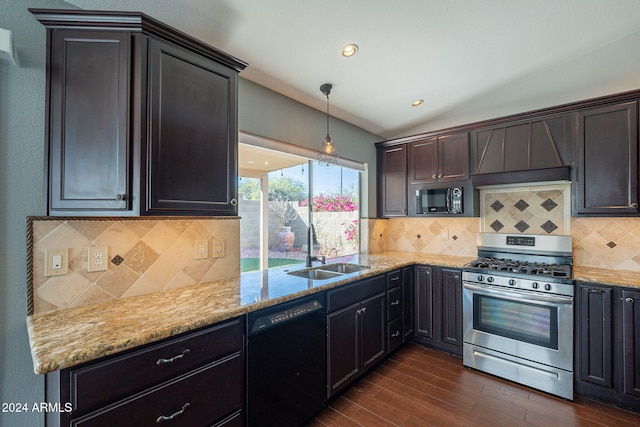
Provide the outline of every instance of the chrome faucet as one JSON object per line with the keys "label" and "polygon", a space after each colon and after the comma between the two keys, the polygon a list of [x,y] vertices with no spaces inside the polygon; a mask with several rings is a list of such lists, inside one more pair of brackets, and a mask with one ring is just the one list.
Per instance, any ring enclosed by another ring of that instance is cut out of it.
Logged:
{"label": "chrome faucet", "polygon": [[317,244],[317,239],[314,225],[310,222],[308,229],[308,254],[306,258],[306,267],[308,268],[312,267],[313,261],[318,261],[322,263],[322,264],[326,264],[326,260],[325,256],[313,256],[313,248],[314,244]]}

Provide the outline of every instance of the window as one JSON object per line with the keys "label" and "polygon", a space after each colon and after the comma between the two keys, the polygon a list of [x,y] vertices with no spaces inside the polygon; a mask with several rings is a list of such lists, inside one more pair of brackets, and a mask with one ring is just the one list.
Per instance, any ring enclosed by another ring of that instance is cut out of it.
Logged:
{"label": "window", "polygon": [[308,233],[309,223],[314,225],[316,240],[312,245],[313,255],[323,255],[328,258],[359,253],[360,207],[360,171],[344,165],[323,165],[309,158],[315,152],[300,147],[306,156],[290,154],[292,146],[283,143],[288,152],[241,143],[239,151],[239,204],[241,251],[241,272],[286,265],[304,263],[309,249]]}

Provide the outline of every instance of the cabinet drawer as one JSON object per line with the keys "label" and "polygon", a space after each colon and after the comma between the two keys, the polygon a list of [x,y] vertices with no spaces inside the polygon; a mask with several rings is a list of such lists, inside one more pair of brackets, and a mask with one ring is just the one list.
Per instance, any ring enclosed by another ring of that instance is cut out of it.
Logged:
{"label": "cabinet drawer", "polygon": [[387,345],[388,353],[390,353],[396,349],[401,345],[403,341],[402,324],[402,320],[399,316],[397,319],[388,322],[387,327]]}
{"label": "cabinet drawer", "polygon": [[241,318],[215,326],[120,356],[78,368],[72,368],[62,372],[69,375],[70,398],[75,414],[82,414],[106,405],[220,358],[241,350],[243,345],[243,324]]}
{"label": "cabinet drawer", "polygon": [[327,292],[327,302],[328,312],[332,312],[349,306],[353,304],[385,291],[386,283],[384,274],[371,278],[365,279],[361,281],[332,290]]}
{"label": "cabinet drawer", "polygon": [[387,289],[390,289],[401,285],[402,281],[402,279],[401,270],[397,270],[387,273]]}
{"label": "cabinet drawer", "polygon": [[70,425],[80,427],[165,425],[178,426],[199,426],[212,425],[218,421],[223,425],[234,418],[241,410],[244,397],[242,376],[244,361],[240,351],[225,358],[198,369],[173,381],[166,383],[161,386],[127,399],[78,419],[72,421]]}
{"label": "cabinet drawer", "polygon": [[392,320],[401,315],[402,311],[402,296],[401,287],[397,287],[387,291],[387,319]]}

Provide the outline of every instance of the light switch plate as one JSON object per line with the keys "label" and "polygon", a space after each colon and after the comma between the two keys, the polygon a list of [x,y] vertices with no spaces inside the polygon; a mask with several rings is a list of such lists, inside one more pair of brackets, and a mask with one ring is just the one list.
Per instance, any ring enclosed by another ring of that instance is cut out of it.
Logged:
{"label": "light switch plate", "polygon": [[68,274],[68,248],[55,248],[45,250],[45,262],[44,275],[48,277],[51,276],[55,276],[64,275]]}
{"label": "light switch plate", "polygon": [[88,262],[87,271],[90,272],[104,271],[108,269],[108,246],[102,247],[88,247]]}

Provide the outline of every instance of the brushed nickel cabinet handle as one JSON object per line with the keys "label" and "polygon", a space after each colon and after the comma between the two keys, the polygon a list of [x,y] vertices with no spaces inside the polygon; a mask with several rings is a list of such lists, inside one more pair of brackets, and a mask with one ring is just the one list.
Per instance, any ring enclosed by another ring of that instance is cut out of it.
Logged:
{"label": "brushed nickel cabinet handle", "polygon": [[638,203],[636,202],[634,202],[630,204],[630,207],[634,209],[637,209],[638,207]]}
{"label": "brushed nickel cabinet handle", "polygon": [[399,305],[400,303],[401,302],[397,299],[396,301],[391,302],[391,306]]}
{"label": "brushed nickel cabinet handle", "polygon": [[628,303],[633,303],[634,301],[634,299],[630,297],[626,297],[628,298],[625,298],[625,302]]}
{"label": "brushed nickel cabinet handle", "polygon": [[117,194],[116,196],[116,200],[122,201],[127,200],[127,198],[126,194]]}
{"label": "brushed nickel cabinet handle", "polygon": [[235,199],[231,199],[229,203],[233,206],[236,206],[238,203],[237,199],[233,198]]}
{"label": "brushed nickel cabinet handle", "polygon": [[167,359],[168,358],[162,358],[157,360],[156,365],[160,365],[168,363],[172,363],[181,359],[190,353],[190,349],[186,348],[182,353]]}
{"label": "brushed nickel cabinet handle", "polygon": [[190,403],[185,403],[180,410],[168,416],[159,416],[156,420],[157,423],[159,423],[173,420],[183,414],[186,409],[190,406]]}
{"label": "brushed nickel cabinet handle", "polygon": [[443,176],[443,174],[439,174],[438,177],[438,178],[442,178]]}
{"label": "brushed nickel cabinet handle", "polygon": [[438,176],[434,173],[432,176],[433,179],[434,177],[434,179]]}

